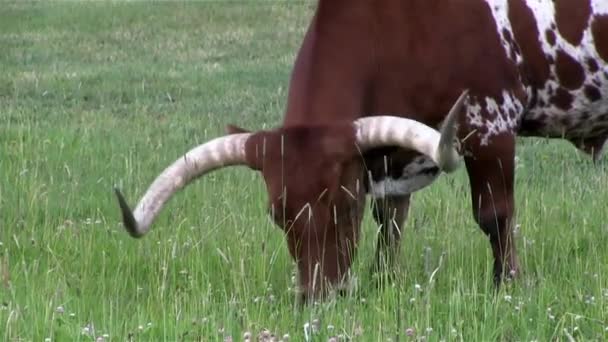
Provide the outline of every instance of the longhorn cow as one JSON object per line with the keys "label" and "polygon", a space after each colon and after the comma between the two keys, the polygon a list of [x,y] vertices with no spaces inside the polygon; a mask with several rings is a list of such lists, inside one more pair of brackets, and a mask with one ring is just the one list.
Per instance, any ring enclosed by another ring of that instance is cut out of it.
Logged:
{"label": "longhorn cow", "polygon": [[271,130],[252,132],[230,125],[228,134],[195,147],[160,174],[132,212],[120,192],[116,189],[126,229],[134,238],[145,234],[165,203],[179,189],[212,170],[231,165],[245,165],[260,172],[266,184],[271,215],[286,237],[289,251],[297,264],[304,297],[322,295],[345,279],[356,251],[366,194],[372,195],[374,219],[380,226],[375,264],[389,266],[398,248],[412,193],[432,183],[442,171],[450,172],[457,168],[459,157],[452,141],[456,134],[469,178],[474,218],[489,240],[494,256],[494,275],[497,285],[506,276],[517,276],[519,269],[512,234],[514,203],[514,161],[517,136],[537,136],[566,139],[597,160],[608,135],[608,0],[319,0],[292,70],[283,125]]}

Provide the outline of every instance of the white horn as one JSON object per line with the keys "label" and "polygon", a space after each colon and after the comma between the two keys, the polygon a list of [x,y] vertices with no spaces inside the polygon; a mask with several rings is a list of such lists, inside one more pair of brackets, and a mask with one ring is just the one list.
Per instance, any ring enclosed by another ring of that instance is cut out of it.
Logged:
{"label": "white horn", "polygon": [[115,187],[115,192],[121,209],[124,226],[132,237],[141,237],[149,231],[150,226],[165,204],[171,197],[175,193],[197,178],[209,172],[222,167],[246,163],[245,150],[245,143],[252,133],[242,133],[219,137],[194,148],[178,159],[161,173],[150,186],[145,194],[141,199],[132,213],[122,193]]}
{"label": "white horn", "polygon": [[456,135],[457,115],[461,110],[469,90],[465,90],[460,96],[452,107],[445,119],[440,132],[435,129],[415,120],[392,116],[374,116],[357,119],[354,123],[356,131],[357,144],[364,150],[385,146],[398,146],[408,149],[413,149],[429,157],[445,172],[451,172],[457,169],[461,158],[453,145]]}

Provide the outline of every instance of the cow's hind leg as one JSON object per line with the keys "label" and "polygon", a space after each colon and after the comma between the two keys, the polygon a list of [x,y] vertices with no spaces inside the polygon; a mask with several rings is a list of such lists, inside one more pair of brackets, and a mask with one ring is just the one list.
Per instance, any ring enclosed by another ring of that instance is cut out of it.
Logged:
{"label": "cow's hind leg", "polygon": [[379,227],[374,268],[374,273],[387,271],[390,276],[394,270],[394,266],[399,254],[400,241],[403,233],[403,227],[408,214],[410,199],[410,195],[391,196],[375,199],[372,204],[372,209],[373,217]]}
{"label": "cow's hind leg", "polygon": [[518,265],[512,231],[514,211],[514,167],[515,139],[513,135],[504,134],[492,137],[492,143],[488,145],[475,147],[474,157],[466,157],[465,161],[470,182],[474,217],[482,230],[488,235],[493,253],[494,261],[494,284],[499,285],[504,276],[514,277],[518,272]]}

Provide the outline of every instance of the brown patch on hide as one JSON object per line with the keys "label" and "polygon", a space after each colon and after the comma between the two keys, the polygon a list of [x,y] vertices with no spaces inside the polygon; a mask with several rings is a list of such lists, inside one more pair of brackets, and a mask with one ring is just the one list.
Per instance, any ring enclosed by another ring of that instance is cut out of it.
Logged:
{"label": "brown patch on hide", "polygon": [[592,23],[591,28],[595,46],[597,51],[600,56],[604,61],[608,62],[608,15],[602,15],[596,17]]}
{"label": "brown patch on hide", "polygon": [[596,60],[592,58],[588,58],[587,60],[587,64],[590,72],[594,73],[598,71],[599,69],[599,68],[598,64]]}
{"label": "brown patch on hide", "polygon": [[545,36],[547,41],[551,46],[555,46],[556,42],[556,36],[553,30],[547,29],[545,32]]}
{"label": "brown patch on hide", "polygon": [[573,45],[577,46],[582,42],[584,31],[587,27],[587,24],[592,11],[591,7],[590,0],[573,1],[571,0],[554,0],[555,14],[555,22],[556,20],[558,30],[563,38]]}
{"label": "brown patch on hide", "polygon": [[508,12],[509,20],[512,26],[515,39],[520,46],[524,62],[524,70],[528,71],[530,84],[540,88],[549,79],[550,71],[549,63],[546,59],[540,41],[540,36],[533,13],[524,0],[508,0],[509,7]]}
{"label": "brown patch on hide", "polygon": [[503,28],[502,33],[503,37],[508,44],[511,45],[513,44],[513,39],[511,34],[510,31],[505,28]]}
{"label": "brown patch on hide", "polygon": [[556,90],[555,95],[551,97],[551,103],[555,105],[557,107],[563,110],[567,110],[571,109],[573,98],[572,94],[564,88],[561,87]]}
{"label": "brown patch on hide", "polygon": [[577,89],[581,87],[584,81],[585,77],[584,70],[580,63],[571,56],[562,50],[558,50],[556,58],[556,72],[559,80],[562,85],[568,89],[572,90]]}
{"label": "brown patch on hide", "polygon": [[601,99],[601,94],[600,90],[596,87],[592,85],[586,85],[584,89],[585,96],[586,96],[589,101],[593,102],[597,101]]}

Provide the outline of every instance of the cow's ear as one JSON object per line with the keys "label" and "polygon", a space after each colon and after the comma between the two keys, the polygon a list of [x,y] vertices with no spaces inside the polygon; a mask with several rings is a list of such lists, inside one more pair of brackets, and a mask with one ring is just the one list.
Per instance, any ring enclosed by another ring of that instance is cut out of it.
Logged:
{"label": "cow's ear", "polygon": [[227,134],[250,133],[250,131],[248,130],[235,125],[230,124],[226,126],[226,130]]}

